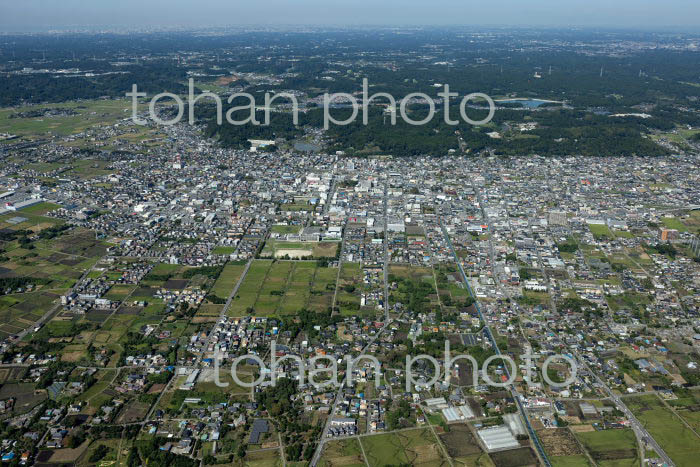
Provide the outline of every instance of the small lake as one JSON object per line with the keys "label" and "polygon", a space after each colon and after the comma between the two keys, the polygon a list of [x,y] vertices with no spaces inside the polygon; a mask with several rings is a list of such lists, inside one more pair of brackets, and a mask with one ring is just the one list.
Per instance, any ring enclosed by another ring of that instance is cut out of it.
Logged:
{"label": "small lake", "polygon": [[507,99],[505,100],[500,100],[496,101],[496,104],[519,104],[527,108],[536,108],[542,105],[551,103],[560,104],[559,102],[550,101],[538,99]]}

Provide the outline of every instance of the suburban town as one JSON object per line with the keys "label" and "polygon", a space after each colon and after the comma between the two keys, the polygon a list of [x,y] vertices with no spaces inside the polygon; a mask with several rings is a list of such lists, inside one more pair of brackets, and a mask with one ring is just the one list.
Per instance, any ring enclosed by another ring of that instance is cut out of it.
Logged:
{"label": "suburban town", "polygon": [[[291,464],[334,465],[334,458],[351,457],[356,464],[379,465],[385,456],[417,456],[436,465],[478,462],[548,462],[559,457],[681,465],[698,447],[700,312],[700,185],[697,154],[662,158],[522,158],[350,158],[316,152],[265,152],[266,141],[252,141],[256,150],[223,150],[185,124],[162,128],[163,138],[140,155],[123,159],[116,150],[87,156],[56,141],[9,155],[2,165],[3,274],[25,270],[21,280],[3,279],[1,415],[14,437],[2,440],[3,460],[28,464],[84,452],[109,454],[117,464],[131,462],[133,445],[165,438],[158,450],[206,464],[255,459]],[[128,133],[130,125],[121,122],[92,134],[96,140]],[[453,354],[473,355],[477,368],[463,360],[445,366],[445,342]],[[440,368],[416,358],[408,385],[406,355],[437,357]],[[654,412],[671,426],[673,435],[644,422]],[[119,148],[136,155],[145,143],[116,138]],[[318,371],[313,385],[297,361],[312,359]],[[615,451],[600,447],[601,436],[615,440]],[[348,368],[346,358],[374,356]],[[234,368],[238,383],[231,377],[231,362],[243,355]],[[402,448],[387,455],[386,443]],[[681,450],[679,439],[693,439]]]}
{"label": "suburban town", "polygon": [[[192,467],[215,465],[238,467],[695,467],[700,462],[700,33],[607,29],[471,27],[180,27],[161,25],[134,30],[81,24],[72,10],[67,28],[13,32],[7,15],[36,0],[0,5],[0,463],[7,466]],[[65,2],[41,2],[26,18],[51,14]],[[304,9],[305,0],[260,13],[259,17]],[[106,2],[82,2],[81,9],[103,9]]]}

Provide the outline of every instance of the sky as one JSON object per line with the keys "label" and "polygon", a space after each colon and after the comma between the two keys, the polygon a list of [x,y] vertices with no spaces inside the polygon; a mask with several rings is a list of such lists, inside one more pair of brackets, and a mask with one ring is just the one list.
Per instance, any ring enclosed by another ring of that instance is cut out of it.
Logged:
{"label": "sky", "polygon": [[236,26],[291,25],[329,25],[338,26],[369,25],[454,25],[560,27],[578,26],[652,30],[673,27],[688,30],[700,30],[700,1],[695,0],[429,0],[0,0],[0,32],[29,32],[72,29],[138,29],[162,27],[181,27],[190,28]]}

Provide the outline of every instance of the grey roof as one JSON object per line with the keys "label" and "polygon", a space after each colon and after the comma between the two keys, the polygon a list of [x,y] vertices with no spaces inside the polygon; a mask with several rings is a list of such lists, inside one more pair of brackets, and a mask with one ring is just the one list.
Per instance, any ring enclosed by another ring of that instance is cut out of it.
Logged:
{"label": "grey roof", "polygon": [[250,436],[249,444],[259,444],[261,434],[268,433],[269,429],[267,420],[261,419],[256,419],[253,424]]}

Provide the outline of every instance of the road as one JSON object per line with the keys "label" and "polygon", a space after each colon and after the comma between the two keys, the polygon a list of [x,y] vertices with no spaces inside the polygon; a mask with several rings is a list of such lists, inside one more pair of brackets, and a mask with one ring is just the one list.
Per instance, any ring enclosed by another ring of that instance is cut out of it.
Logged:
{"label": "road", "polygon": [[388,280],[389,271],[388,264],[389,266],[388,247],[387,229],[388,221],[388,185],[385,181],[384,187],[383,208],[384,236],[383,241],[384,257],[383,272],[384,294],[384,306],[385,316],[384,321],[385,323],[389,321],[389,303]]}
{"label": "road", "polygon": [[[232,290],[221,312],[217,321],[217,325],[222,320],[223,320],[227,313],[230,306],[238,291],[248,272],[253,261],[252,259],[247,262],[241,275]],[[202,359],[206,353],[212,336],[216,327],[216,323],[207,335],[204,344],[203,351],[199,353],[197,359],[194,364],[195,367],[198,367]]]}
{"label": "road", "polygon": [[615,394],[603,380],[588,366],[586,362],[577,351],[574,351],[578,364],[583,366],[595,379],[599,386],[604,389],[610,399],[615,403],[617,408],[622,411],[629,421],[630,425],[638,439],[645,441],[648,445],[652,447],[659,457],[661,457],[667,466],[671,467],[675,465],[671,459],[644,427],[624,403],[619,396]]}

